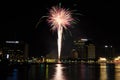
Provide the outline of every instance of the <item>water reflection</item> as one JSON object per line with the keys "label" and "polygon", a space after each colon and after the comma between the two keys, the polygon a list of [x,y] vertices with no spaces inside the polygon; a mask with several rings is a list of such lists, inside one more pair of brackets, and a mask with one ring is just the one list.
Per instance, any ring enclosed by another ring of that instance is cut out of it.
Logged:
{"label": "water reflection", "polygon": [[86,76],[85,77],[86,72],[86,68],[85,70],[86,66],[83,64],[80,65],[81,69],[80,67],[81,75],[81,79],[84,80],[85,80]]}
{"label": "water reflection", "polygon": [[18,69],[13,69],[13,71],[12,76],[8,76],[7,80],[18,80]]}
{"label": "water reflection", "polygon": [[107,63],[95,64],[87,64],[82,63],[80,64],[35,64],[35,65],[33,64],[29,65],[29,67],[25,65],[26,66],[10,67],[0,67],[0,80],[120,80],[120,64],[111,64]]}
{"label": "water reflection", "polygon": [[46,80],[50,79],[48,78],[48,74],[49,68],[48,70],[48,65],[46,65]]}
{"label": "water reflection", "polygon": [[55,73],[53,76],[54,77],[50,80],[66,80],[65,77],[65,75],[63,73],[64,66],[63,68],[62,64],[56,64]]}
{"label": "water reflection", "polygon": [[29,75],[28,80],[45,80],[45,66],[47,65],[43,64],[38,64],[34,65],[31,65],[30,70],[29,68],[28,77]]}
{"label": "water reflection", "polygon": [[106,63],[101,63],[100,66],[100,80],[107,80],[107,74]]}
{"label": "water reflection", "polygon": [[120,80],[120,64],[115,64],[115,80]]}
{"label": "water reflection", "polygon": [[116,80],[115,77],[115,65],[110,63],[100,63],[100,80]]}
{"label": "water reflection", "polygon": [[[98,79],[98,75],[96,74],[98,71],[98,65],[94,64],[86,64],[86,68],[84,69],[86,69],[86,73],[85,76],[86,76],[85,80],[94,80]],[[95,76],[96,76],[96,77],[95,78]]]}

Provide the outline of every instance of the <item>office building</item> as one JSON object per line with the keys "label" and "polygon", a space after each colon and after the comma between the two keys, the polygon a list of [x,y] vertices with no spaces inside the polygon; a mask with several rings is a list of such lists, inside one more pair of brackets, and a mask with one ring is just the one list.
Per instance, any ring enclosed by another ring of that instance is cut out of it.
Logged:
{"label": "office building", "polygon": [[86,60],[87,58],[87,49],[86,42],[89,40],[85,39],[82,39],[74,41],[74,48],[78,53],[78,58],[82,60]]}
{"label": "office building", "polygon": [[95,59],[95,45],[93,44],[88,44],[88,59]]}
{"label": "office building", "polygon": [[88,60],[95,60],[96,57],[95,52],[95,46],[90,40],[86,39],[81,39],[79,40],[75,40],[74,43],[74,48],[78,53],[78,59],[87,61]]}
{"label": "office building", "polygon": [[[26,43],[23,41],[3,41],[2,44],[2,53],[4,57],[4,58],[11,59],[15,59],[13,60],[17,59],[15,60],[20,59],[25,59],[23,58],[27,57],[28,51],[28,46],[24,44]],[[26,54],[25,55],[25,53],[26,53]]]}

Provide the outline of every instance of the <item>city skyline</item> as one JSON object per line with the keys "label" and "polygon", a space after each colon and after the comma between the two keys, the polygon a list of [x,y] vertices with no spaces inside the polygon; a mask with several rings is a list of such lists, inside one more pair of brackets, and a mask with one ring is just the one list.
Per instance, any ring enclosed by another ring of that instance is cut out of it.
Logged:
{"label": "city skyline", "polygon": [[71,49],[72,44],[70,44],[72,41],[73,40],[80,37],[84,37],[90,39],[92,39],[95,43],[96,45],[101,46],[107,45],[111,45],[117,48],[118,52],[120,52],[119,47],[120,43],[119,32],[119,24],[117,21],[118,16],[119,18],[118,12],[118,8],[116,3],[111,1],[94,1],[96,0],[90,1],[77,0],[75,1],[67,1],[69,0],[64,1],[58,0],[59,1],[51,0],[52,1],[45,0],[45,2],[37,3],[37,2],[31,6],[31,5],[24,3],[22,5],[17,3],[15,4],[6,4],[5,6],[9,5],[8,6],[10,7],[4,7],[3,5],[2,11],[2,15],[1,21],[2,19],[0,30],[1,30],[0,35],[1,39],[0,40],[21,40],[25,41],[29,43],[31,47],[31,51],[38,54],[39,53],[45,54],[51,51],[56,49],[56,39],[57,37],[56,32],[54,32],[50,31],[50,28],[45,19],[43,19],[40,23],[36,29],[35,26],[41,17],[47,15],[48,11],[52,6],[57,5],[61,2],[62,6],[68,8],[72,10],[76,10],[81,15],[75,16],[80,20],[75,26],[74,24],[72,29],[70,29],[72,36],[68,33],[70,32],[68,31],[64,33],[65,37],[64,42],[64,47],[62,48],[66,48],[65,52],[67,53],[69,49]]}
{"label": "city skyline", "polygon": [[108,0],[50,0],[28,1],[21,1],[15,0],[17,1],[2,1],[0,7],[0,47],[0,80],[110,80],[120,80],[120,40],[119,33],[120,35],[119,26],[119,9],[120,5],[119,5],[118,1]]}

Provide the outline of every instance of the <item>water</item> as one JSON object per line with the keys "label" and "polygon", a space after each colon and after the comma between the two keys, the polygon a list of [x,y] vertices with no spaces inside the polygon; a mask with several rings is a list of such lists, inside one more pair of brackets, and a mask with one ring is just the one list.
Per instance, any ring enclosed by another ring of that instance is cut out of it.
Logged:
{"label": "water", "polygon": [[23,65],[8,67],[0,67],[0,80],[120,80],[120,64],[104,64],[106,63],[98,64],[90,64],[80,63],[82,64],[78,63],[80,64],[37,64],[27,65]]}

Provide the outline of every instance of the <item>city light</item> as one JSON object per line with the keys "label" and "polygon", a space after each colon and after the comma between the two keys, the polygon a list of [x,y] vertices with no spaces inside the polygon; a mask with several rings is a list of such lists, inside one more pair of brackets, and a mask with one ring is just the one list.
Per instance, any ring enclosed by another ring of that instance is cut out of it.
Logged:
{"label": "city light", "polygon": [[107,62],[107,59],[103,57],[100,57],[98,60],[98,62]]}
{"label": "city light", "polygon": [[120,63],[120,56],[117,56],[119,57],[114,58],[114,63]]}
{"label": "city light", "polygon": [[9,54],[7,54],[6,58],[8,59],[9,58]]}
{"label": "city light", "polygon": [[105,49],[106,48],[109,46],[105,45]]}
{"label": "city light", "polygon": [[17,44],[20,42],[18,41],[6,41],[6,43],[10,43]]}
{"label": "city light", "polygon": [[88,39],[81,39],[81,41],[88,41]]}

